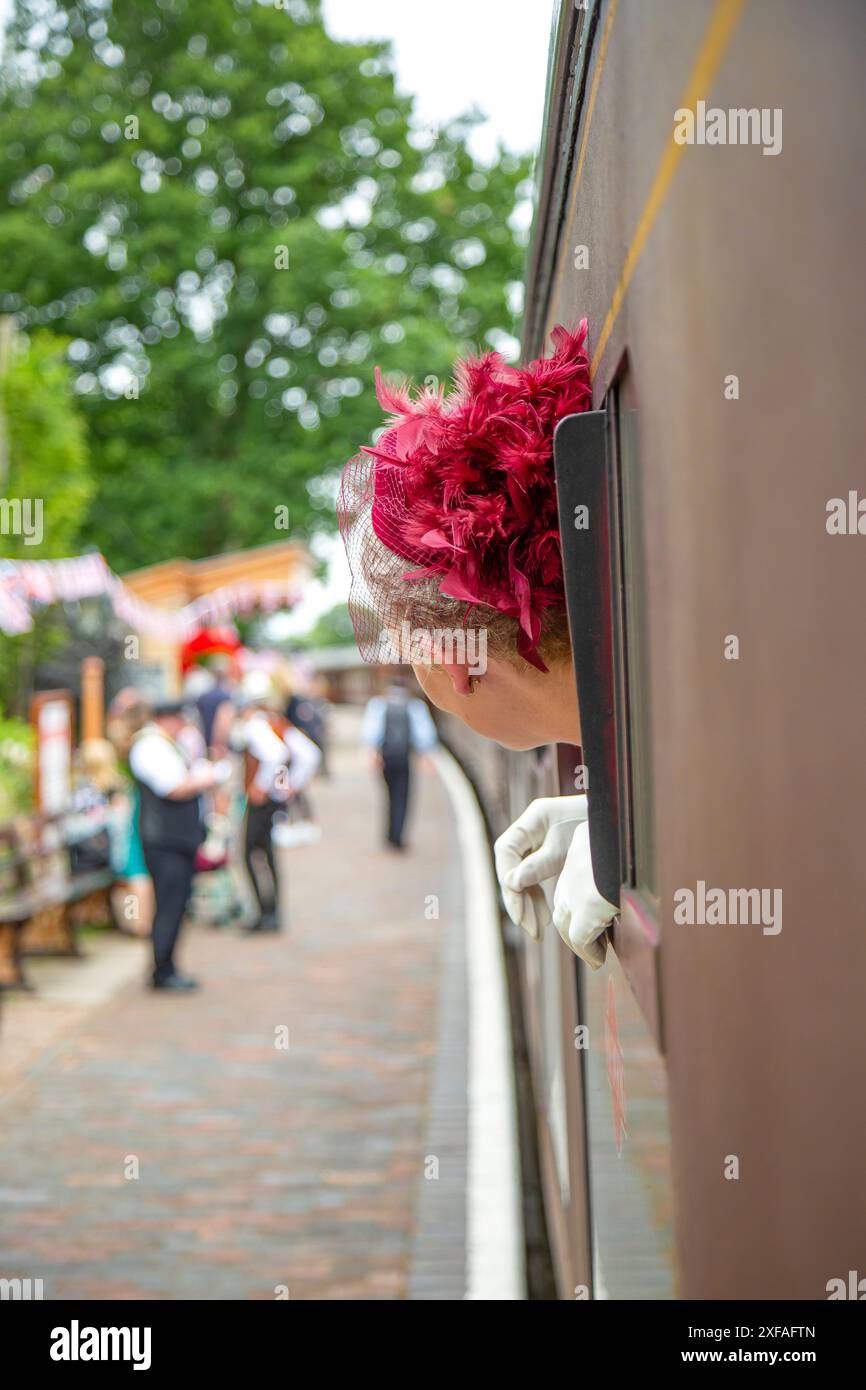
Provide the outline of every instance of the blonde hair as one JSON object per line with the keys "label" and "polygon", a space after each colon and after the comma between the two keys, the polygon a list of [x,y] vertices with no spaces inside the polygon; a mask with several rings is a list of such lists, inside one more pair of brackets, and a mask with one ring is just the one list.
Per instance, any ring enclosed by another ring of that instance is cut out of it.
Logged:
{"label": "blonde hair", "polygon": [[123,784],[114,747],[108,739],[95,738],[82,741],[79,752],[79,762],[82,773],[100,792],[106,793],[117,789]]}

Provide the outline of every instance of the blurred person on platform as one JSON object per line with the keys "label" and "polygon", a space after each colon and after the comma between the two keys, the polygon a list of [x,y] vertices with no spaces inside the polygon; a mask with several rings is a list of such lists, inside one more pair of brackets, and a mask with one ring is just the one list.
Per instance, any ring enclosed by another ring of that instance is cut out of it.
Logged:
{"label": "blurred person on platform", "polygon": [[[244,855],[248,875],[259,909],[258,918],[245,929],[251,934],[280,930],[279,883],[273,849],[274,818],[303,790],[318,768],[320,756],[317,746],[278,711],[282,699],[268,675],[260,671],[252,671],[241,682],[236,699],[239,716],[232,738],[232,747],[244,754],[244,785],[247,802],[244,823]],[[268,891],[264,892],[257,874],[255,861],[258,854],[264,858],[270,879]]]}
{"label": "blurred person on platform", "polygon": [[327,724],[328,702],[323,696],[321,682],[310,681],[305,689],[297,689],[290,694],[286,708],[286,716],[291,723],[308,737],[319,749],[321,756],[319,771],[321,775],[327,777]]}
{"label": "blurred person on platform", "polygon": [[373,697],[366,706],[361,731],[362,742],[370,750],[371,766],[382,773],[387,794],[386,846],[398,850],[404,849],[403,837],[411,790],[413,753],[427,754],[437,746],[438,738],[427,704],[418,697],[410,697],[408,680],[401,676],[393,676],[383,697]]}
{"label": "blurred person on platform", "polygon": [[134,738],[130,754],[130,766],[141,796],[140,831],[146,865],[154,884],[155,910],[152,933],[154,958],[153,989],[184,992],[195,988],[195,982],[177,970],[174,955],[191,890],[196,854],[204,838],[202,794],[228,780],[232,768],[227,760],[214,764],[203,758],[192,761],[181,740],[187,722],[181,702],[164,702],[154,706],[152,718]]}
{"label": "blurred person on platform", "polygon": [[78,872],[110,866],[115,876],[110,892],[115,925],[121,930],[136,936],[149,936],[153,912],[153,887],[144,859],[138,824],[139,806],[137,791],[128,769],[121,767],[113,744],[109,739],[93,738],[82,742],[78,755],[79,780],[72,797],[71,810],[77,819],[85,812],[94,818],[94,834],[76,840],[70,845],[72,870]]}
{"label": "blurred person on platform", "polygon": [[214,684],[214,677],[209,669],[205,665],[194,664],[186,672],[183,680],[182,697],[185,704],[190,705],[195,704],[201,696],[213,688]]}
{"label": "blurred person on platform", "polygon": [[149,936],[153,920],[154,904],[153,884],[146,865],[140,831],[140,793],[129,765],[129,756],[133,740],[150,718],[150,708],[140,691],[134,687],[126,687],[119,691],[109,706],[106,724],[107,736],[116,753],[120,772],[124,780],[124,790],[116,800],[118,808],[116,838],[112,847],[113,865],[118,881],[112,891],[115,918],[120,928],[138,936]]}
{"label": "blurred person on platform", "polygon": [[185,753],[190,763],[208,758],[208,746],[204,736],[195,698],[190,696],[185,690],[181,701],[182,725],[177,735],[177,739]]}
{"label": "blurred person on platform", "polygon": [[113,828],[119,806],[116,798],[122,789],[122,778],[113,746],[106,738],[91,738],[83,741],[76,755],[76,776],[70,799],[70,820],[67,827],[69,840],[71,871],[75,874],[109,867],[113,862],[112,847]]}
{"label": "blurred person on platform", "polygon": [[322,776],[326,779],[331,775],[328,763],[330,730],[329,726],[331,707],[328,684],[324,677],[319,676],[313,681],[312,692],[318,714],[320,746],[322,758],[320,771]]}
{"label": "blurred person on platform", "polygon": [[128,771],[128,760],[133,739],[150,717],[150,705],[141,691],[129,685],[116,693],[109,706],[106,718],[106,736],[113,745],[122,770]]}
{"label": "blurred person on platform", "polygon": [[[285,716],[290,724],[301,731],[318,748],[320,755],[318,773],[323,772],[324,758],[323,750],[324,736],[324,722],[319,705],[309,687],[309,681],[306,677],[303,682],[290,690],[285,708]],[[313,824],[315,817],[312,803],[307,789],[302,789],[292,800],[288,814],[292,821]]]}
{"label": "blurred person on platform", "polygon": [[234,716],[233,693],[236,684],[232,675],[232,664],[229,656],[219,653],[211,658],[208,669],[211,677],[211,684],[197,696],[196,704],[204,738],[212,757],[221,758],[227,755]]}

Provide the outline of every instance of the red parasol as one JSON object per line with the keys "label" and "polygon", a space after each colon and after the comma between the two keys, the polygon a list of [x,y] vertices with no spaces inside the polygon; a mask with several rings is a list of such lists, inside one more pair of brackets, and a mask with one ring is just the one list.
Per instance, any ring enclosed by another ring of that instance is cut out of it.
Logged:
{"label": "red parasol", "polygon": [[239,636],[232,627],[206,627],[199,630],[193,637],[183,644],[180,650],[181,669],[184,674],[204,657],[219,654],[234,656],[242,646]]}

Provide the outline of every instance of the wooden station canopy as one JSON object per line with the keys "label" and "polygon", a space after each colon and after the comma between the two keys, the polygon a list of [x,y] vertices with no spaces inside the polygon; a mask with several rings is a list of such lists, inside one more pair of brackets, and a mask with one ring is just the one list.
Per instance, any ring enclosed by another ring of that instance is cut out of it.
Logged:
{"label": "wooden station canopy", "polygon": [[[183,558],[174,559],[131,572],[123,576],[124,583],[133,594],[150,605],[172,612],[208,595],[235,587],[260,595],[264,603],[271,604],[279,593],[300,596],[312,575],[312,558],[306,546],[299,541],[284,541],[250,549],[231,552],[193,561]],[[149,664],[164,666],[168,688],[176,687],[179,677],[179,645],[167,626],[166,637],[142,635],[141,660]]]}

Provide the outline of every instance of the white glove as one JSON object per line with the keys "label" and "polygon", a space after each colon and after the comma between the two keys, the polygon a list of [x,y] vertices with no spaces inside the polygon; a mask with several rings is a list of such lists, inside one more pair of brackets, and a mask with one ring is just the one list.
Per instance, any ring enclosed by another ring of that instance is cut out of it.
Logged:
{"label": "white glove", "polygon": [[553,897],[553,922],[566,944],[595,970],[604,963],[606,942],[598,939],[618,910],[598,893],[593,874],[590,854],[587,799],[581,796],[537,799],[495,843],[495,863],[508,915],[537,941],[551,916],[542,885],[547,879],[558,878]]}
{"label": "white glove", "polygon": [[495,865],[508,916],[535,940],[540,940],[542,929],[552,919],[542,884],[557,877],[563,869],[576,826],[586,820],[588,809],[585,795],[535,799],[521,815],[497,840],[494,847]]}
{"label": "white glove", "polygon": [[553,923],[565,943],[594,970],[604,965],[606,947],[605,928],[619,910],[601,896],[596,887],[592,868],[588,821],[577,826],[555,889],[553,903]]}

